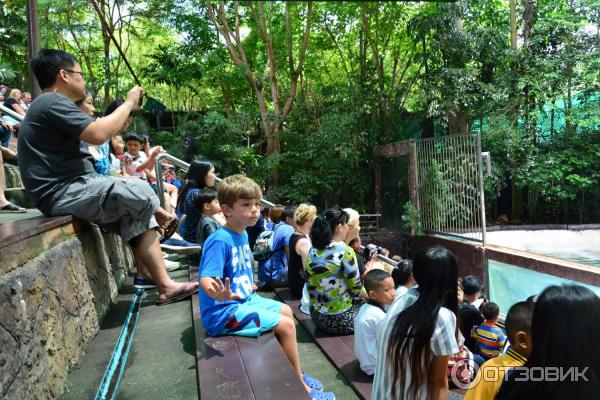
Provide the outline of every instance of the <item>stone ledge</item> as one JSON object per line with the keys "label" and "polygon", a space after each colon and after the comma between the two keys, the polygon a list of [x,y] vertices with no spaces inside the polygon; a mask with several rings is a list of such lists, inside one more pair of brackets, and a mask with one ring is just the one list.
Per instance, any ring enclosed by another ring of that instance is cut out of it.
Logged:
{"label": "stone ledge", "polygon": [[132,256],[119,237],[111,234],[102,234],[97,226],[87,225],[81,229],[69,222],[54,227],[3,247],[0,252],[0,365],[0,398],[20,399],[55,398],[62,392],[69,368],[75,365],[97,332],[100,322],[116,297],[118,285],[127,274],[132,264]]}

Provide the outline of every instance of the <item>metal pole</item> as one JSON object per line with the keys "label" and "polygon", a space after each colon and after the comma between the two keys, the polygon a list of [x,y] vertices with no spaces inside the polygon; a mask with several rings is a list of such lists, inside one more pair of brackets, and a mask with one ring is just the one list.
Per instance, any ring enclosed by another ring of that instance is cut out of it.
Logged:
{"label": "metal pole", "polygon": [[[189,168],[190,164],[167,153],[160,153],[156,158],[155,165],[155,169],[157,188],[158,193],[164,193],[164,185],[162,179],[162,165],[160,162],[161,160],[166,159],[176,166],[187,172]],[[261,203],[266,205],[274,208],[275,204],[265,199],[261,199]],[[164,207],[164,196],[159,195],[158,197],[160,201],[161,207],[165,208]],[[220,178],[216,177],[216,181],[217,183],[223,180]]]}
{"label": "metal pole", "polygon": [[40,46],[39,21],[38,14],[38,4],[37,0],[27,0],[26,5],[28,36],[28,46],[27,63],[29,78],[29,82],[32,98],[34,98],[41,94],[41,90],[31,66],[31,62],[34,56],[39,52]]}
{"label": "metal pole", "polygon": [[477,158],[478,164],[479,182],[480,198],[481,214],[482,236],[482,241],[484,246],[486,246],[486,222],[485,209],[484,186],[483,171],[481,154],[482,150],[481,141],[481,133],[477,131]]}

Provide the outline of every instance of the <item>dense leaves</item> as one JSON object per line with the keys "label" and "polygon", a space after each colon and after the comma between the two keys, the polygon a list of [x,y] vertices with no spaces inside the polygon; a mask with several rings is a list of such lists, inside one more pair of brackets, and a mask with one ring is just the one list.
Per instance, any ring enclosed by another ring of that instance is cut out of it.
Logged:
{"label": "dense leaves", "polygon": [[[125,0],[101,0],[104,11],[110,15],[111,28],[151,95],[178,112],[167,131],[152,133],[154,139],[182,158],[212,158],[222,175],[244,171],[265,186],[267,195],[274,201],[311,201],[321,207],[339,204],[396,216],[407,200],[406,170],[373,157],[373,145],[414,138],[482,131],[484,150],[492,152],[492,176],[486,179],[486,202],[489,222],[505,213],[510,220],[526,222],[600,222],[599,134],[600,128],[600,0],[516,0],[516,46],[511,46],[510,0],[439,2],[306,2],[254,2],[171,0],[136,2]],[[134,83],[87,0],[40,0],[42,46],[63,48],[77,55],[100,104],[124,92]],[[24,0],[14,0],[4,5],[0,45],[0,80],[26,88]],[[377,183],[378,170],[383,168],[384,183]]]}

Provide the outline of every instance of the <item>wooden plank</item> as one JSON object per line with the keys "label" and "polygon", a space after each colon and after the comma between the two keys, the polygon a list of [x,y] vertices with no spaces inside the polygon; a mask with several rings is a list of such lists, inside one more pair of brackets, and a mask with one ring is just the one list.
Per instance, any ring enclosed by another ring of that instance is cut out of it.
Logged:
{"label": "wooden plank", "polygon": [[375,145],[373,148],[373,155],[383,158],[395,158],[401,156],[408,155],[411,150],[411,146],[414,140],[407,140],[405,141],[390,143],[382,145]]}
{"label": "wooden plank", "polygon": [[257,400],[277,400],[281,399],[292,400],[306,400],[307,394],[305,389],[289,361],[283,352],[279,342],[272,333],[262,335],[258,338],[236,337],[236,341],[247,371],[250,382]]}
{"label": "wooden plank", "polygon": [[354,335],[333,336],[318,329],[310,317],[299,310],[299,300],[293,299],[289,288],[280,288],[275,290],[278,296],[287,304],[291,307],[295,317],[302,325],[313,337],[317,344],[329,359],[346,379],[357,395],[362,399],[368,400],[371,399],[372,382],[372,377],[368,376],[361,369],[354,353]]}
{"label": "wooden plank", "polygon": [[[192,299],[192,312],[197,350],[197,379],[199,388],[200,398],[207,399],[244,399],[267,400],[281,399],[292,400],[306,400],[307,394],[305,389],[277,340],[272,332],[266,333],[257,338],[234,336],[207,337],[200,318],[199,297],[195,294]],[[196,281],[198,277],[198,270],[197,266],[190,265],[190,281]]]}
{"label": "wooden plank", "polygon": [[[241,356],[235,338],[231,336],[218,337],[214,338],[206,336],[200,317],[199,297],[197,293],[192,298],[192,314],[196,345],[196,361],[199,398],[207,400],[220,399],[227,400],[232,399],[255,400],[250,382]],[[190,266],[190,282],[198,279],[197,267]]]}
{"label": "wooden plank", "polygon": [[2,248],[20,241],[27,238],[60,226],[66,225],[73,222],[73,217],[69,216],[49,217],[40,216],[31,218],[0,224],[0,248]]}
{"label": "wooden plank", "polygon": [[[279,288],[274,290],[282,300],[291,307],[295,317],[302,325],[313,337],[318,345],[328,358],[336,367],[349,383],[357,395],[362,399],[371,399],[371,394],[373,381],[372,377],[367,375],[362,371],[354,353],[354,335],[349,335],[333,336],[319,330],[309,316],[301,312],[298,306],[300,301],[292,298],[289,288]],[[459,400],[464,398],[465,392],[466,391],[456,388],[450,390],[449,399],[454,400]]]}

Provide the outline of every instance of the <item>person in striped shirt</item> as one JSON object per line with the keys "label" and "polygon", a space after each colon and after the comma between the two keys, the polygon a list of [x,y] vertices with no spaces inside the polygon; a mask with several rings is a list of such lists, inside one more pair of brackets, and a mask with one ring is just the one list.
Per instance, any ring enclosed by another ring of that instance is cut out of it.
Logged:
{"label": "person in striped shirt", "polygon": [[479,324],[472,334],[477,342],[480,354],[487,360],[498,356],[506,343],[506,337],[503,331],[496,325],[499,314],[499,307],[496,303],[488,302],[482,306],[482,313],[485,319],[483,323]]}
{"label": "person in striped shirt", "polygon": [[[506,374],[509,374],[512,368],[523,366],[527,360],[531,352],[531,322],[535,303],[531,301],[523,301],[513,305],[507,314],[506,321],[506,329],[508,337],[510,341],[510,347],[506,353],[496,358],[490,359],[483,364],[477,373],[478,374],[466,393],[464,400],[490,400],[494,399],[505,379]],[[496,379],[489,379],[493,377]]]}

